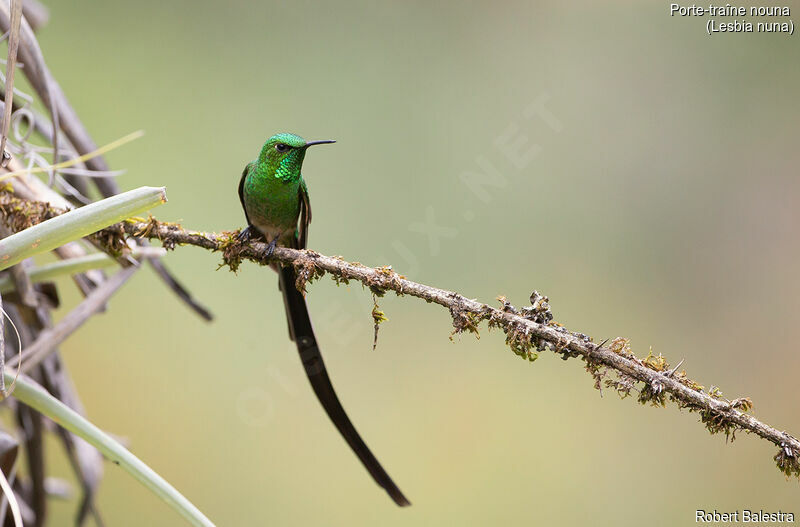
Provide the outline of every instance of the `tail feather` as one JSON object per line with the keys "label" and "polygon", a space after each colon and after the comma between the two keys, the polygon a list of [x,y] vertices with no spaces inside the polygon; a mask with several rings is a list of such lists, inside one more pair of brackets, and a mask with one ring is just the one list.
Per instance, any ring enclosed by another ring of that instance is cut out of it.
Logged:
{"label": "tail feather", "polygon": [[281,289],[283,293],[289,327],[290,336],[297,346],[300,357],[315,394],[333,423],[379,486],[383,487],[398,506],[411,505],[383,468],[364,442],[349,419],[336,394],[326,370],[314,333],[304,297],[296,287],[296,273],[292,267],[280,267],[279,272]]}

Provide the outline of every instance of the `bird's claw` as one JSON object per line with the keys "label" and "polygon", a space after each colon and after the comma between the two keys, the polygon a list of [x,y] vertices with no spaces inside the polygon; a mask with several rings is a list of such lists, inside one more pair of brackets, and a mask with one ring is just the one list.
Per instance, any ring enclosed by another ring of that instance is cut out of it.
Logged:
{"label": "bird's claw", "polygon": [[267,245],[266,256],[267,258],[271,257],[274,252],[277,242],[278,237],[277,236]]}
{"label": "bird's claw", "polygon": [[[252,226],[248,226],[241,230],[237,236],[237,240],[241,243],[247,243],[254,239],[262,240],[266,241],[264,236],[254,228]],[[265,257],[271,257],[277,245],[278,237],[277,236],[269,242],[266,251]]]}
{"label": "bird's claw", "polygon": [[237,240],[241,243],[246,243],[250,241],[254,234],[251,226],[247,226],[239,232],[237,236]]}
{"label": "bird's claw", "polygon": [[251,225],[249,225],[240,231],[236,238],[241,243],[246,243],[251,240],[255,240],[259,238],[263,238],[260,232],[259,232]]}

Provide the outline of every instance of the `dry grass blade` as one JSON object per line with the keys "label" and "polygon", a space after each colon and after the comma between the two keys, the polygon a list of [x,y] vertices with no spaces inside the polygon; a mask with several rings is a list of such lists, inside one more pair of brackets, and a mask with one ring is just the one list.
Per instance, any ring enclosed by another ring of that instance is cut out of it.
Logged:
{"label": "dry grass blade", "polygon": [[6,67],[6,102],[3,115],[0,144],[0,156],[2,156],[1,165],[5,166],[6,152],[6,146],[11,119],[15,70],[20,37],[20,28],[22,16],[22,0],[10,0],[11,4],[11,27],[9,31],[8,44],[8,51]]}
{"label": "dry grass blade", "polygon": [[118,272],[91,293],[53,328],[42,331],[34,343],[27,347],[21,354],[21,372],[28,372],[34,367],[42,362],[61,343],[87,320],[105,305],[113,294],[138,270],[139,266],[133,266],[122,269]]}
{"label": "dry grass blade", "polygon": [[[7,431],[0,430],[0,471],[5,475],[13,490],[14,482],[16,474],[16,467],[19,456],[19,441]],[[0,525],[6,525],[6,519],[8,508],[8,499],[4,493],[0,502]]]}
{"label": "dry grass blade", "polygon": [[[7,319],[14,331],[17,337],[17,348],[18,350],[22,349],[22,341],[20,333],[11,317],[7,314],[0,300],[0,375],[5,376],[5,339],[4,334],[5,320]],[[5,377],[0,382],[0,400],[4,399],[9,393],[6,388]],[[17,378],[16,374],[11,386],[12,390]]]}
{"label": "dry grass blade", "polygon": [[8,501],[9,507],[11,509],[15,527],[23,527],[23,524],[19,504],[9,482],[4,473],[0,470],[0,487]]}
{"label": "dry grass blade", "polygon": [[91,152],[82,155],[76,158],[54,164],[48,167],[39,167],[27,169],[16,170],[0,176],[0,181],[14,177],[30,174],[46,172],[53,169],[67,168],[101,155],[107,152],[120,147],[127,143],[144,136],[144,130],[138,130],[118,139]]}

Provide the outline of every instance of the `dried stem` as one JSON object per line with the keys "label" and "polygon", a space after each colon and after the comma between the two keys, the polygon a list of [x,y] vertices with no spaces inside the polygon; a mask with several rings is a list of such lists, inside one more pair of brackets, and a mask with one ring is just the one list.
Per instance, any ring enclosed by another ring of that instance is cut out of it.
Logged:
{"label": "dried stem", "polygon": [[6,143],[11,120],[14,79],[15,75],[17,54],[19,45],[20,29],[23,8],[21,0],[11,0],[11,27],[9,31],[9,45],[6,68],[6,84],[5,89],[6,93],[5,100],[9,103],[4,106],[2,125],[0,125],[0,155],[2,158],[0,165],[6,166]]}

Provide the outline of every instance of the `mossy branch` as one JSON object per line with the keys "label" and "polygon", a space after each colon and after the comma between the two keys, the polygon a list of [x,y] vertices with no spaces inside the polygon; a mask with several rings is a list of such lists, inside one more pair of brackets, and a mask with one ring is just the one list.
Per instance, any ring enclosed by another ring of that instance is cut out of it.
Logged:
{"label": "mossy branch", "polygon": [[[736,430],[752,433],[778,446],[780,451],[773,458],[779,469],[788,476],[800,477],[800,441],[787,433],[770,426],[751,415],[752,403],[749,398],[725,399],[715,386],[707,390],[676,367],[671,368],[663,356],[650,353],[644,358],[639,358],[631,351],[628,339],[618,338],[606,345],[607,340],[597,345],[590,336],[569,330],[553,321],[547,298],[535,292],[531,295],[531,307],[517,309],[504,298],[499,296],[500,307],[496,308],[454,292],[411,281],[388,267],[372,268],[308,250],[297,250],[279,247],[268,257],[266,243],[252,242],[243,245],[236,240],[237,231],[217,233],[188,230],[175,223],[160,222],[152,217],[145,221],[129,220],[115,225],[95,235],[95,239],[107,244],[110,252],[121,246],[120,239],[127,236],[160,240],[165,248],[172,249],[180,245],[191,245],[223,253],[223,264],[235,271],[243,259],[265,265],[273,261],[295,266],[298,277],[297,289],[304,290],[306,284],[328,273],[338,283],[357,280],[379,295],[391,290],[398,295],[415,297],[448,309],[453,320],[454,334],[469,331],[477,334],[479,324],[485,321],[489,328],[498,328],[505,333],[507,344],[513,352],[532,362],[539,356],[537,352],[549,349],[565,359],[578,358],[585,362],[585,367],[595,380],[595,388],[612,388],[625,398],[636,388],[639,403],[663,406],[669,401],[700,415],[701,421],[712,434],[723,432],[729,440],[735,439]],[[0,192],[0,213],[7,215],[20,208],[3,206],[5,199],[15,199]],[[19,226],[18,219],[6,217],[6,223]]]}

